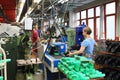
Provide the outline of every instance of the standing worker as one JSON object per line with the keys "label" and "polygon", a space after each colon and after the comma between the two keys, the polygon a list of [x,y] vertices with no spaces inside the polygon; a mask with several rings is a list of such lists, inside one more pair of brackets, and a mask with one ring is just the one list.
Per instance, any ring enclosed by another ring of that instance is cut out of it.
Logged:
{"label": "standing worker", "polygon": [[33,28],[31,36],[32,44],[32,58],[37,58],[37,44],[40,40],[37,30],[37,25],[35,24],[33,24]]}
{"label": "standing worker", "polygon": [[94,39],[91,38],[90,35],[92,32],[90,28],[91,27],[85,27],[83,30],[83,36],[85,37],[85,41],[84,39],[83,42],[82,41],[81,46],[79,50],[74,52],[69,52],[69,54],[67,55],[71,56],[77,54],[82,54],[89,59],[92,59],[93,55],[93,53],[94,45],[98,45],[97,44]]}

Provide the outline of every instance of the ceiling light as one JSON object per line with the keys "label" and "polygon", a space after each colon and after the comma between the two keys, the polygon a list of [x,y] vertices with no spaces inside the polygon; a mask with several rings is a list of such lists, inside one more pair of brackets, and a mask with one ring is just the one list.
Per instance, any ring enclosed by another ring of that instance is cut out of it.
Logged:
{"label": "ceiling light", "polygon": [[24,3],[26,1],[24,0],[20,0],[20,2]]}
{"label": "ceiling light", "polygon": [[34,0],[34,3],[40,3],[41,0]]}
{"label": "ceiling light", "polygon": [[21,0],[22,2],[21,1],[19,8],[18,6],[19,12],[17,16],[16,21],[17,22],[18,22],[20,18],[20,16],[22,12],[25,2],[24,1],[26,0]]}
{"label": "ceiling light", "polygon": [[57,2],[62,4],[70,0],[60,0]]}
{"label": "ceiling light", "polygon": [[29,10],[28,8],[27,14],[31,14],[31,12],[35,9],[31,7],[29,7]]}
{"label": "ceiling light", "polygon": [[24,17],[23,18],[20,22],[23,23],[25,19],[26,18],[28,18],[26,16]]}

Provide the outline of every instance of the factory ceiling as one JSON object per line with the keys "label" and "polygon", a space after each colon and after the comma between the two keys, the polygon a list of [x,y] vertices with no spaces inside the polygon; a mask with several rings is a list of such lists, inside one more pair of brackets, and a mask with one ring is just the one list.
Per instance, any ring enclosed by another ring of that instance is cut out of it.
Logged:
{"label": "factory ceiling", "polygon": [[88,3],[95,1],[96,0],[44,0],[44,2],[39,3],[39,7],[38,5],[30,15],[32,17],[38,17],[45,16],[43,17],[47,16],[49,18],[52,14],[53,16],[56,15],[62,15],[66,12],[71,11],[79,7],[80,6],[82,6]]}
{"label": "factory ceiling", "polygon": [[63,18],[63,15],[69,11],[72,11],[77,12],[83,9],[88,8],[95,6],[97,6],[108,2],[115,1],[113,0],[41,0],[40,2],[29,15],[29,16],[33,18],[37,18],[44,19],[42,18],[46,19],[45,18],[51,19],[49,18],[56,16],[56,14],[59,18],[60,17],[62,16]]}
{"label": "factory ceiling", "polygon": [[60,15],[64,15],[66,12],[71,11],[78,11],[82,9],[80,8],[85,8],[81,6],[86,6],[84,7],[88,6],[89,3],[92,3],[93,6],[97,1],[97,3],[102,2],[114,1],[112,0],[0,0],[0,22],[7,22],[5,23],[12,22],[18,22],[22,21],[23,17],[27,17],[25,16],[29,17],[27,16],[34,18],[38,18],[42,19],[44,18],[48,18],[48,19],[57,15],[60,16]]}

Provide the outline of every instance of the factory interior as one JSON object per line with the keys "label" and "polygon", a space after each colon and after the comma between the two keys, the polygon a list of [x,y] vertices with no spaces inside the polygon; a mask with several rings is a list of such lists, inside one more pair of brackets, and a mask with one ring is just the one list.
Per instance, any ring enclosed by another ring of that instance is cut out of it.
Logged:
{"label": "factory interior", "polygon": [[120,0],[0,0],[0,80],[120,80]]}

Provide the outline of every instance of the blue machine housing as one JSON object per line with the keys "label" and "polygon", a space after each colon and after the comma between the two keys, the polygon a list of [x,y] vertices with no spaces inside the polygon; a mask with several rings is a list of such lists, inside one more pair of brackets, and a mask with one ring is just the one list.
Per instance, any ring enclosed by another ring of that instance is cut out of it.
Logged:
{"label": "blue machine housing", "polygon": [[60,56],[66,51],[67,47],[66,43],[60,42],[54,42],[56,43],[51,43],[50,46],[55,46],[57,49],[60,55],[56,57],[60,57],[58,58],[57,58],[53,55],[49,54],[49,47],[47,50],[45,54],[44,62],[45,64],[51,72],[57,72],[58,71],[57,68],[58,64],[60,61],[60,59],[64,56]]}
{"label": "blue machine housing", "polygon": [[76,28],[76,35],[75,39],[76,41],[76,45],[80,45],[78,46],[82,45],[80,44],[84,39],[84,37],[82,33],[84,27],[86,27],[86,25],[84,25],[84,22],[83,24],[77,27]]}
{"label": "blue machine housing", "polygon": [[60,54],[62,54],[66,51],[67,47],[66,43],[60,42],[55,42],[50,44],[52,45],[50,46],[55,46],[59,53]]}

